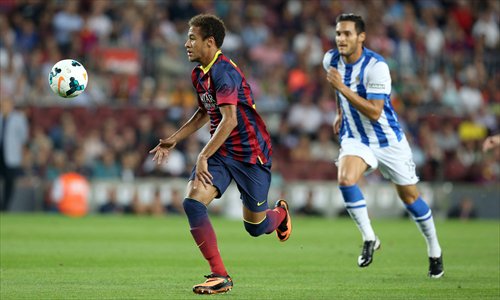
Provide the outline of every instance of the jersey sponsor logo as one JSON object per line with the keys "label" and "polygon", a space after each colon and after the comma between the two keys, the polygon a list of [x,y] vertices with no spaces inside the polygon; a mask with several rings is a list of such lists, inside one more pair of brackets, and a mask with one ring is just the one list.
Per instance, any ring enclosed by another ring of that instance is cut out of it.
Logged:
{"label": "jersey sponsor logo", "polygon": [[267,200],[263,200],[265,201],[257,202],[257,206],[259,206],[263,205],[266,201]]}
{"label": "jersey sponsor logo", "polygon": [[373,89],[384,90],[385,88],[385,84],[379,83],[369,83],[368,86],[368,88]]}
{"label": "jersey sponsor logo", "polygon": [[200,96],[201,101],[203,104],[206,110],[211,110],[216,108],[217,106],[216,101],[211,94],[207,93],[205,93]]}

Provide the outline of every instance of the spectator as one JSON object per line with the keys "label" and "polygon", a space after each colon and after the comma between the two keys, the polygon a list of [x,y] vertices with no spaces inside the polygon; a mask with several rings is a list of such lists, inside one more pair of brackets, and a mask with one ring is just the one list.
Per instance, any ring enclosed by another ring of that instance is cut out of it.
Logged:
{"label": "spectator", "polygon": [[69,1],[64,5],[62,10],[55,14],[53,21],[53,27],[54,25],[56,39],[59,45],[65,54],[69,52],[71,45],[72,35],[76,33],[83,28],[83,18],[78,14],[78,10],[80,2],[76,1]]}
{"label": "spectator", "polygon": [[308,135],[304,134],[302,134],[299,139],[298,142],[297,146],[292,149],[291,148],[290,156],[293,162],[308,162],[312,160],[311,145],[311,139]]}
{"label": "spectator", "polygon": [[2,198],[0,211],[7,211],[15,191],[16,183],[17,178],[20,174],[22,163],[23,148],[28,141],[29,131],[27,120],[22,112],[14,108],[14,104],[12,98],[3,98],[0,102],[0,178],[3,183],[3,190],[1,194]]}
{"label": "spectator", "polygon": [[123,213],[124,209],[120,203],[118,202],[116,189],[117,188],[113,187],[108,190],[108,194],[104,204],[102,204],[99,208],[99,212],[103,214]]}
{"label": "spectator", "polygon": [[306,61],[308,67],[320,65],[323,59],[323,52],[322,44],[317,32],[316,23],[314,22],[307,22],[305,26],[304,32],[297,34],[293,40],[293,50],[300,56],[304,54]]}
{"label": "spectator", "polygon": [[463,220],[474,219],[477,217],[477,213],[475,207],[474,208],[474,203],[470,197],[463,197],[458,204],[457,204],[450,209],[448,213],[448,218],[460,219]]}
{"label": "spectator", "polygon": [[436,133],[436,141],[439,147],[445,152],[450,152],[455,151],[460,145],[460,139],[452,123],[448,119]]}
{"label": "spectator", "polygon": [[124,210],[126,213],[138,215],[144,215],[148,213],[148,205],[142,202],[139,196],[139,192],[136,190],[133,195],[129,205],[126,206]]}
{"label": "spectator", "polygon": [[64,152],[60,150],[57,150],[52,153],[52,160],[48,167],[47,167],[45,175],[46,179],[50,180],[51,181],[55,180],[61,175],[68,171],[68,161],[66,152]]}
{"label": "spectator", "polygon": [[312,95],[304,95],[300,98],[299,103],[293,104],[289,112],[288,122],[292,127],[297,129],[300,133],[311,134],[316,132],[320,126],[322,121],[321,116],[321,112],[317,106],[313,103]]}
{"label": "spectator", "polygon": [[482,96],[480,90],[478,89],[477,78],[469,78],[465,84],[458,90],[458,96],[460,100],[460,104],[465,114],[471,114],[476,113],[479,109],[483,102]]}
{"label": "spectator", "polygon": [[[120,126],[125,125],[136,130],[137,139],[133,150],[140,154],[156,145],[163,116],[172,122],[183,122],[192,112],[197,100],[188,80],[177,80],[175,76],[162,79],[167,74],[185,74],[192,66],[182,58],[185,54],[182,46],[187,29],[184,21],[201,10],[214,10],[224,18],[228,27],[223,51],[235,60],[246,74],[253,89],[257,109],[267,121],[275,150],[290,149],[296,146],[299,134],[307,133],[311,138],[311,148],[318,143],[318,128],[326,122],[330,126],[335,108],[331,93],[323,92],[328,86],[315,66],[318,51],[332,48],[336,26],[330,17],[344,11],[355,11],[365,16],[370,38],[366,42],[370,48],[378,49],[393,71],[393,105],[400,115],[407,115],[408,132],[428,156],[422,163],[421,170],[439,179],[447,165],[438,161],[439,152],[447,161],[451,140],[438,138],[428,146],[418,135],[418,128],[430,125],[432,135],[440,128],[439,124],[451,118],[454,124],[470,119],[488,131],[478,134],[468,123],[459,127],[460,136],[470,134],[484,137],[498,131],[498,120],[494,113],[498,100],[498,47],[499,43],[498,6],[495,1],[484,1],[476,5],[462,1],[420,1],[388,0],[381,2],[344,1],[336,2],[322,1],[256,2],[245,0],[218,4],[186,1],[132,1],[126,5],[113,1],[58,1],[51,3],[40,1],[14,2],[6,6],[0,17],[0,100],[11,98],[14,102],[38,113],[29,118],[31,128],[44,132],[57,127],[52,110],[61,110],[61,106],[87,106],[90,117],[67,108],[64,115],[72,115],[73,125],[63,119],[58,130],[50,130],[53,146],[66,152],[68,158],[76,157],[72,152],[83,146],[87,165],[94,165],[106,148],[113,149],[118,167],[126,163],[121,157],[130,150],[129,130]],[[91,77],[84,95],[68,102],[57,98],[47,86],[46,76],[54,63],[69,56],[83,62]],[[49,143],[30,144],[32,172],[43,177],[47,169],[54,169],[55,155]],[[494,182],[500,163],[485,154],[473,166]],[[103,59],[102,49],[126,49],[135,44],[139,55],[129,59]],[[294,108],[305,97],[311,97],[313,106],[320,109],[321,118],[305,117],[311,112]],[[123,68],[143,66],[141,77],[111,72],[110,62]],[[129,117],[121,113],[123,104],[133,111],[141,110],[138,116]],[[159,109],[149,111],[157,89]],[[283,168],[290,166],[287,151],[283,151]],[[163,171],[157,170],[146,174],[140,171],[137,175],[166,175]],[[120,121],[114,125],[102,125],[108,117]],[[209,136],[205,127],[199,139]],[[474,143],[474,151],[480,150],[480,143]],[[190,170],[188,157],[184,170]],[[463,145],[458,145],[455,150],[462,151]],[[431,124],[431,114],[436,123]],[[466,181],[476,176],[466,176]],[[185,159],[188,154],[180,152]]]}
{"label": "spectator", "polygon": [[156,189],[154,195],[153,199],[149,206],[149,211],[151,215],[156,216],[161,216],[165,214],[166,212],[166,207],[164,206],[161,191],[160,189]]}
{"label": "spectator", "polygon": [[100,133],[98,129],[92,129],[88,134],[84,136],[83,149],[86,164],[93,165],[97,160],[104,152],[106,147]]}
{"label": "spectator", "polygon": [[285,96],[282,90],[280,90],[280,86],[273,82],[268,84],[264,86],[262,95],[260,99],[257,103],[258,108],[259,112],[268,113],[280,113],[286,110],[288,104]]}
{"label": "spectator", "polygon": [[135,179],[137,175],[137,170],[138,166],[139,158],[138,154],[134,151],[128,151],[121,156],[121,180],[125,182],[133,182]]}
{"label": "spectator", "polygon": [[171,193],[170,200],[168,204],[166,205],[166,209],[167,213],[172,214],[185,214],[184,209],[182,204],[183,198],[181,192],[176,188],[172,188]]}
{"label": "spectator", "polygon": [[322,216],[323,214],[315,207],[314,202],[314,194],[313,189],[309,189],[307,195],[305,204],[297,209],[296,212],[297,215],[310,216]]}
{"label": "spectator", "polygon": [[480,12],[479,17],[473,26],[472,31],[473,36],[480,41],[484,41],[484,45],[489,49],[493,49],[497,48],[499,43],[500,37],[500,31],[498,27],[498,17],[493,9]]}
{"label": "spectator", "polygon": [[105,179],[120,179],[120,166],[116,160],[116,155],[113,151],[108,149],[103,153],[102,158],[95,163],[93,167],[92,173],[94,178]]}
{"label": "spectator", "polygon": [[82,175],[87,178],[91,178],[92,176],[92,169],[90,165],[86,163],[84,153],[82,148],[79,148],[74,151],[71,161],[71,168],[75,170],[75,172]]}
{"label": "spectator", "polygon": [[92,4],[91,13],[88,20],[88,28],[96,34],[102,44],[108,41],[109,37],[112,32],[113,23],[111,19],[105,12],[109,7],[109,2],[105,1],[93,1]]}

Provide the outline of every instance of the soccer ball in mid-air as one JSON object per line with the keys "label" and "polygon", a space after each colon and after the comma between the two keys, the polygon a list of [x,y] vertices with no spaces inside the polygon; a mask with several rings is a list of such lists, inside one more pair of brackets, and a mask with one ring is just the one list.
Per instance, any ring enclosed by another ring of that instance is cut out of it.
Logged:
{"label": "soccer ball in mid-air", "polygon": [[75,60],[71,59],[66,59],[58,62],[53,66],[49,75],[48,79],[50,87],[56,95],[66,98],[72,98],[81,94],[86,88],[88,81],[88,76],[86,71],[82,64]]}

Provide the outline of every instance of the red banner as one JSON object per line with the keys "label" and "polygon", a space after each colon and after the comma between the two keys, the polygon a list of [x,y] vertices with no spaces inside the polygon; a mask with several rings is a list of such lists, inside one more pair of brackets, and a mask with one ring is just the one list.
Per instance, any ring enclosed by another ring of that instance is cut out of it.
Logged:
{"label": "red banner", "polygon": [[140,64],[139,59],[139,55],[138,51],[134,49],[118,48],[100,48],[99,51],[100,57],[106,71],[110,71],[121,74],[136,75],[139,73],[139,68]]}

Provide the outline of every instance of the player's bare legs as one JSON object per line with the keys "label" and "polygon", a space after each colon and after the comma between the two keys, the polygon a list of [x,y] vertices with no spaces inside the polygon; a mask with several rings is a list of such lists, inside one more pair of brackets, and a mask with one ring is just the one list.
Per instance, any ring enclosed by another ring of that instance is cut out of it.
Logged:
{"label": "player's bare legs", "polygon": [[205,186],[200,184],[194,189],[193,181],[188,181],[187,195],[183,203],[185,211],[189,221],[191,233],[197,245],[210,266],[211,274],[206,276],[207,280],[200,284],[193,286],[193,292],[200,294],[209,294],[222,293],[231,290],[233,283],[227,272],[222,260],[217,243],[215,232],[209,219],[207,211],[207,207],[217,195],[217,190],[214,186],[210,185]]}
{"label": "player's bare legs", "polygon": [[416,223],[418,228],[426,239],[428,256],[429,258],[429,271],[428,275],[432,278],[439,278],[443,276],[444,272],[441,248],[439,244],[431,210],[425,201],[421,198],[420,193],[416,185],[395,185],[400,198],[404,203],[408,211],[411,215]]}
{"label": "player's bare legs", "polygon": [[373,260],[373,255],[374,251],[380,248],[380,241],[376,236],[371,225],[364,197],[357,184],[363,173],[367,170],[368,166],[364,160],[357,156],[345,156],[340,159],[339,164],[338,175],[339,187],[343,195],[345,207],[353,220],[354,220],[360,231],[364,242],[362,252],[358,259],[358,267],[365,267],[370,265]]}
{"label": "player's bare legs", "polygon": [[365,171],[367,170],[368,166],[362,158],[358,156],[345,156],[339,161],[338,176],[338,181],[341,186],[347,186],[356,184],[359,180]]}

